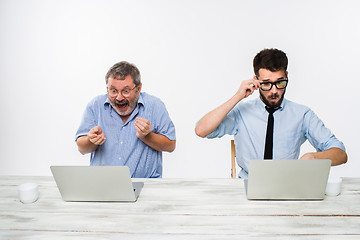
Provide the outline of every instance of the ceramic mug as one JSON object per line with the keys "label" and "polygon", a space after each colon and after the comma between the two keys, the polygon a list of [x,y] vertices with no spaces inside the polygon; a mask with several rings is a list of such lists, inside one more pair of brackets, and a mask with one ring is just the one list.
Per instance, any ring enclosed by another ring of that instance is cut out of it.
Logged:
{"label": "ceramic mug", "polygon": [[38,198],[39,196],[38,185],[35,183],[25,183],[18,186],[19,198],[22,203],[31,203],[35,202]]}
{"label": "ceramic mug", "polygon": [[341,187],[342,179],[339,177],[329,177],[325,192],[326,195],[331,196],[335,196],[339,195],[341,191]]}

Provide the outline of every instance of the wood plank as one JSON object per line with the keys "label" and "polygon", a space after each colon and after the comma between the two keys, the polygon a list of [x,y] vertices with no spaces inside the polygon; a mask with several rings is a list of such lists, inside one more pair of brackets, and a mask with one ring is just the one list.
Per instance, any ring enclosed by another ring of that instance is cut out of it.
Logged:
{"label": "wood plank", "polygon": [[[0,176],[0,239],[20,239],[26,236],[32,236],[38,239],[55,239],[60,236],[66,236],[87,239],[93,239],[124,236],[128,239],[138,239],[142,237],[148,239],[185,239],[237,239],[241,236],[251,236],[251,239],[264,239],[268,238],[285,239],[315,239],[360,239],[360,179],[344,179],[341,196],[333,197],[327,197],[322,201],[247,201],[243,183],[241,179],[134,179],[134,181],[144,181],[145,185],[137,202],[133,203],[108,203],[64,202],[61,197],[55,183],[51,177],[28,177]],[[17,197],[17,186],[22,183],[31,181],[39,184],[40,196],[38,201],[32,204],[22,204]]]}

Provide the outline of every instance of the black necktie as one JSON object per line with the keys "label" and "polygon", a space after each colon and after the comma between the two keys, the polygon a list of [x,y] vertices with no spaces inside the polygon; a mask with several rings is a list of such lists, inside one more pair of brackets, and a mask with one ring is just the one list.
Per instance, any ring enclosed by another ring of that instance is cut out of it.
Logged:
{"label": "black necktie", "polygon": [[266,109],[269,113],[267,127],[266,138],[264,155],[264,159],[272,159],[273,155],[273,132],[274,120],[273,113],[279,108],[270,108],[266,106]]}

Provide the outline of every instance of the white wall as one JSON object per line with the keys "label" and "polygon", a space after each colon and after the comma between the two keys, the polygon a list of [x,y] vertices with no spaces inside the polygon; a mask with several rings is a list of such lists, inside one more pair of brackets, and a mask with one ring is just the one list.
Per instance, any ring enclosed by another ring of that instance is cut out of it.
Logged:
{"label": "white wall", "polygon": [[[276,47],[286,52],[289,58],[289,84],[286,96],[291,100],[310,106],[324,122],[346,146],[349,158],[348,164],[331,169],[339,176],[360,176],[360,168],[358,106],[360,102],[357,96],[359,79],[358,69],[360,52],[359,46],[360,4],[357,0],[318,1],[214,0],[145,0],[131,1],[109,0],[102,1],[38,0],[0,0],[0,109],[1,113],[0,156],[0,175],[50,175],[49,165],[89,165],[89,155],[83,156],[77,151],[74,136],[86,104],[94,96],[105,92],[104,74],[115,62],[125,60],[135,63],[142,73],[143,90],[161,98],[166,104],[177,131],[177,149],[172,154],[164,153],[164,177],[230,177],[230,137],[212,140],[198,138],[194,133],[195,123],[207,112],[225,101],[234,94],[242,80],[252,77],[252,60],[256,53],[265,48]],[[313,150],[308,144],[302,151]]]}

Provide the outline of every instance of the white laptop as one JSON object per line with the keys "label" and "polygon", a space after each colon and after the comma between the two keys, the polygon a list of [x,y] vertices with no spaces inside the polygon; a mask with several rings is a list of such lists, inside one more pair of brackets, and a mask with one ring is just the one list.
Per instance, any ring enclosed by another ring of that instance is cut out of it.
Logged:
{"label": "white laptop", "polygon": [[326,186],[331,165],[331,160],[327,159],[312,159],[310,160],[249,160],[249,170],[248,179],[244,181],[246,189],[247,197],[250,200],[324,200]]}
{"label": "white laptop", "polygon": [[94,201],[103,202],[107,201],[116,202],[135,202],[137,199],[143,186],[143,182],[132,182],[129,168],[126,166],[50,166],[52,173],[62,197],[64,201]]}

